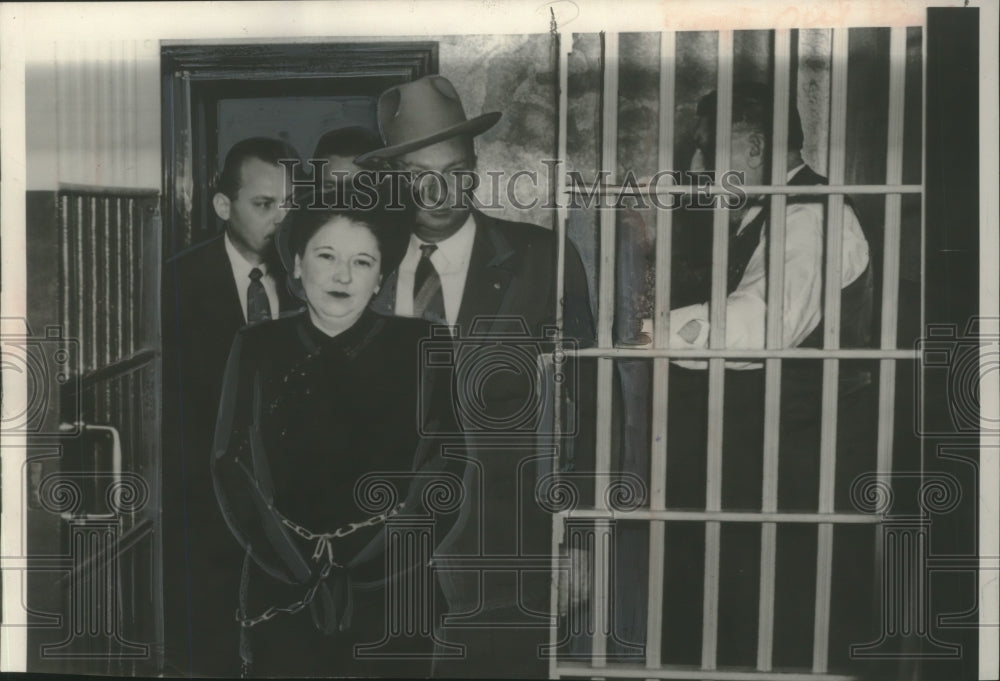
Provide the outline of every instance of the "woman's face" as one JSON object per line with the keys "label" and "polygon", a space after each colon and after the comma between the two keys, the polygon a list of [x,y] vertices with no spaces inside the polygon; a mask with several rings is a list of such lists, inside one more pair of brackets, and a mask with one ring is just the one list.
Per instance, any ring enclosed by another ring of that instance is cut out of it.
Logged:
{"label": "woman's face", "polygon": [[322,327],[341,330],[350,326],[361,314],[378,288],[381,280],[381,255],[377,240],[368,227],[344,217],[335,217],[319,228],[306,244],[302,255],[296,255],[293,276],[300,278],[309,308],[316,322]]}

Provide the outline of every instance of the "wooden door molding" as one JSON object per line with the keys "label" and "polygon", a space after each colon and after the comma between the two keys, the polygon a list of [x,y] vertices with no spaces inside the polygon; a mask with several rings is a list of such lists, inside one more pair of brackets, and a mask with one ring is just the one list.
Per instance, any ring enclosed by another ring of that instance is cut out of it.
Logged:
{"label": "wooden door molding", "polygon": [[308,95],[376,95],[387,87],[438,72],[438,43],[429,41],[375,43],[214,44],[166,44],[161,48],[163,185],[166,204],[165,213],[163,255],[169,257],[183,250],[199,239],[196,228],[211,224],[207,194],[216,165],[209,149],[215,126],[215,105],[220,98],[297,96]]}

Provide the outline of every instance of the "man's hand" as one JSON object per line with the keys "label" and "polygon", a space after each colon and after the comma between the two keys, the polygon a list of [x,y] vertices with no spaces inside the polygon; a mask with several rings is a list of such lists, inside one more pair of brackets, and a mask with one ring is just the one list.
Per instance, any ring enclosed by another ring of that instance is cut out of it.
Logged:
{"label": "man's hand", "polygon": [[570,570],[560,570],[558,577],[558,612],[561,617],[567,615],[570,606],[577,607],[589,600],[590,590],[590,556],[586,550],[578,548],[568,548]]}
{"label": "man's hand", "polygon": [[700,330],[700,321],[693,319],[687,322],[678,332],[678,334],[682,339],[688,343],[693,343],[698,337]]}

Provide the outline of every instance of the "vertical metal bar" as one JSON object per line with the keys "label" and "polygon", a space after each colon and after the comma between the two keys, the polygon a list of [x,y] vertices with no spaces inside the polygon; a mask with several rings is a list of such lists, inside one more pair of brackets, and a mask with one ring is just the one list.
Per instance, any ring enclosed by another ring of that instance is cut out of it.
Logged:
{"label": "vertical metal bar", "polygon": [[[556,204],[557,264],[557,275],[556,288],[557,294],[556,323],[559,342],[562,337],[564,311],[563,307],[566,233],[568,211],[566,203],[564,166],[567,154],[568,104],[568,53],[573,47],[573,34],[567,35],[568,41],[564,46],[560,33],[553,35],[556,62],[559,76],[557,132],[557,184],[554,200]],[[553,573],[557,575],[557,562],[564,532],[564,517],[553,513],[552,551]],[[556,672],[558,658],[555,653],[558,642],[558,619],[550,626],[549,653],[549,678],[559,678]],[[561,419],[559,383],[554,383],[553,427],[558,441],[560,437],[562,423]],[[550,612],[558,613],[558,597],[559,579],[553,579],[550,595]]]}
{"label": "vertical metal bar", "polygon": [[[884,349],[896,349],[897,336],[901,233],[901,194],[887,194],[886,199],[884,245],[881,338],[880,347]],[[890,29],[889,109],[886,184],[893,184],[902,182],[905,107],[906,27]],[[882,360],[880,364],[878,433],[877,440],[877,471],[884,481],[892,467],[893,425],[895,391],[896,365],[894,360]]]}
{"label": "vertical metal bar", "polygon": [[[144,242],[146,236],[145,231],[148,225],[152,227],[152,221],[147,222],[141,202],[132,200],[134,228],[131,232],[134,236],[132,253],[133,263],[132,271],[133,275],[129,288],[131,299],[138,310],[134,317],[134,343],[137,349],[141,346],[147,346],[151,343],[157,342],[155,338],[149,338],[146,329],[150,329],[150,324],[145,315],[146,306],[141,303],[146,300],[142,263],[145,250]],[[150,235],[154,240],[158,236],[154,231]],[[153,329],[160,322],[153,320]]]}
{"label": "vertical metal bar", "polygon": [[[615,183],[617,163],[619,41],[617,33],[604,33],[602,37],[602,48],[603,62],[601,174],[607,182]],[[616,210],[602,201],[599,211],[600,241],[600,254],[598,328],[598,346],[603,347],[612,347],[613,341],[612,334],[614,311],[615,239]]]}
{"label": "vertical metal bar", "polygon": [[121,351],[126,355],[131,355],[135,350],[135,318],[139,312],[133,310],[134,300],[132,293],[132,277],[136,264],[136,259],[132,252],[132,232],[135,228],[136,222],[135,218],[136,202],[133,198],[125,202],[125,215],[122,227],[122,256],[125,260],[125,269],[121,283],[123,304],[122,317],[122,327],[125,333]]}
{"label": "vertical metal bar", "polygon": [[60,258],[61,262],[60,273],[60,324],[64,325],[62,329],[63,337],[68,338],[74,338],[78,337],[71,315],[71,307],[70,300],[73,288],[72,287],[73,275],[71,262],[72,244],[69,226],[71,224],[69,215],[70,203],[66,195],[60,195],[58,199],[60,220]]}
{"label": "vertical metal bar", "polygon": [[[707,448],[706,509],[721,510],[722,441],[725,366],[722,358],[712,358],[709,362],[709,394]],[[719,594],[720,526],[718,521],[707,521],[705,531],[705,572],[703,602],[702,669],[713,670],[717,667],[717,650]],[[715,172],[719,174],[728,170],[730,163],[733,69],[733,31],[718,31],[718,68]],[[726,297],[726,281],[728,266],[728,212],[716,205],[713,224],[713,262],[710,319],[710,347],[717,350],[725,347]]]}
{"label": "vertical metal bar", "polygon": [[101,260],[97,262],[98,275],[100,283],[99,295],[103,308],[101,338],[103,354],[103,365],[107,366],[113,361],[111,340],[112,334],[112,270],[113,258],[111,244],[112,207],[115,202],[111,196],[105,196],[99,200],[102,205],[101,228]]}
{"label": "vertical metal bar", "polygon": [[127,260],[128,256],[123,247],[123,234],[128,215],[123,209],[123,203],[127,205],[128,199],[119,198],[115,200],[114,241],[113,257],[115,277],[114,275],[113,291],[115,312],[113,333],[115,340],[114,346],[117,359],[127,356],[124,339],[126,334],[124,326],[125,315],[124,286],[124,264]]}
{"label": "vertical metal bar", "polygon": [[[844,210],[844,195],[832,194],[829,198],[827,228],[824,309],[824,348],[839,349],[840,319],[840,300],[842,281],[842,234]],[[848,29],[833,29],[831,75],[831,119],[829,165],[829,181],[833,184],[843,184],[845,173],[846,107],[848,72]],[[839,359],[823,359],[822,416],[820,458],[819,512],[832,512],[834,508]],[[813,672],[826,673],[828,664],[833,545],[833,524],[823,522],[818,528],[816,603],[814,625]]]}
{"label": "vertical metal bar", "polygon": [[[602,33],[603,75],[602,104],[602,140],[601,173],[613,183],[617,164],[618,81],[619,53],[618,33]],[[600,252],[598,330],[598,345],[604,349],[613,345],[612,331],[614,312],[615,242],[615,210],[602,204],[600,211]],[[595,506],[600,509],[606,508],[605,491],[611,464],[612,378],[613,362],[609,358],[598,359],[597,376],[597,408]],[[594,588],[598,596],[593,605],[594,633],[592,644],[592,665],[597,667],[605,666],[609,615],[606,583],[610,570],[610,556],[604,541],[595,542]],[[600,523],[595,523],[595,530],[599,532],[602,528]]]}
{"label": "vertical metal bar", "polygon": [[[768,349],[784,347],[783,325],[786,195],[772,195],[768,228],[768,245],[769,249],[766,343]],[[775,62],[772,143],[772,185],[787,184],[787,150],[790,99],[790,70],[791,30],[779,28],[774,35],[774,58]],[[781,359],[766,359],[762,499],[762,510],[769,513],[777,510],[781,385]],[[772,669],[775,597],[776,523],[764,523],[761,528],[761,537],[757,669],[766,672]]]}
{"label": "vertical metal bar", "polygon": [[[650,508],[655,511],[665,509],[665,489],[667,470],[667,456],[669,361],[665,358],[653,359],[652,427],[651,432]],[[665,537],[665,522],[655,520],[650,522],[649,539],[648,599],[646,636],[646,668],[658,668],[661,663],[661,648]],[[653,339],[654,347],[662,349],[669,347],[669,321],[672,245],[672,211],[658,209],[656,215],[655,305]],[[660,51],[658,169],[673,168],[676,65],[676,34],[671,31],[661,32]]]}

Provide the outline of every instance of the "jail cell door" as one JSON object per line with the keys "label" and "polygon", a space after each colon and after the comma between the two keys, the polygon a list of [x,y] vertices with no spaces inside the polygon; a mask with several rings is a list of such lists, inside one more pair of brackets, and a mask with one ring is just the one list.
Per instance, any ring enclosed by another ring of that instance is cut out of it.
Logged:
{"label": "jail cell door", "polygon": [[45,569],[30,572],[28,606],[39,615],[38,625],[29,630],[28,669],[99,674],[151,674],[162,636],[160,630],[158,497],[160,370],[158,361],[160,228],[159,196],[154,190],[62,189],[55,196],[54,232],[47,243],[29,249],[29,260],[47,250],[51,261],[35,263],[52,279],[45,288],[59,291],[45,315],[47,341],[57,345],[64,364],[43,445],[28,467],[30,497],[28,501],[30,556],[45,556]]}

